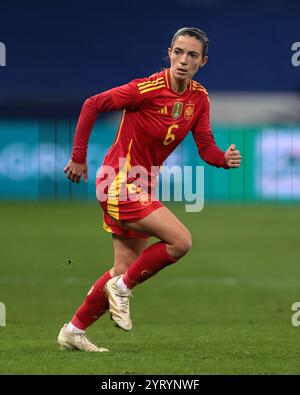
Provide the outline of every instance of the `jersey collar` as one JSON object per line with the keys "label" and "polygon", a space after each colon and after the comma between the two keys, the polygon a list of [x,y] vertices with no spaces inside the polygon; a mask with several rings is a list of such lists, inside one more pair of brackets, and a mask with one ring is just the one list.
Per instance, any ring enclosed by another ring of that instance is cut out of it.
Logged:
{"label": "jersey collar", "polygon": [[179,96],[183,96],[188,91],[192,91],[192,79],[190,82],[188,87],[184,93],[180,94],[177,93],[173,91],[171,87],[170,72],[170,68],[166,68],[164,72],[164,77],[166,84],[167,87],[170,91]]}

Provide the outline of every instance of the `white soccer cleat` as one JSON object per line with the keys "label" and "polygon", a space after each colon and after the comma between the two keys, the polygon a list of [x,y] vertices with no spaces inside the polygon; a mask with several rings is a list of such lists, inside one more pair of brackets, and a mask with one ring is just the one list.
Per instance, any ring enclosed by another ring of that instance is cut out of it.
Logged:
{"label": "white soccer cleat", "polygon": [[125,291],[119,288],[116,283],[121,276],[113,278],[106,283],[105,288],[107,296],[109,303],[109,308],[112,320],[114,321],[117,326],[124,330],[129,331],[132,329],[132,322],[130,316],[129,299],[131,295],[131,291]]}
{"label": "white soccer cleat", "polygon": [[66,329],[67,325],[68,324],[65,324],[59,333],[57,341],[60,346],[61,349],[78,350],[89,352],[109,352],[109,350],[105,348],[99,348],[95,345],[89,341],[85,334],[85,333],[80,334],[72,332]]}

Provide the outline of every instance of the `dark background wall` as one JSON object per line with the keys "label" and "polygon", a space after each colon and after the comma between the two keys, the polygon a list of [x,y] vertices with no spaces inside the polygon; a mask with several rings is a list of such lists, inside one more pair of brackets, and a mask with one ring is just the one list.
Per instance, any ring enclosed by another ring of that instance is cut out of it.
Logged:
{"label": "dark background wall", "polygon": [[211,41],[208,64],[196,77],[211,91],[297,91],[300,83],[300,68],[291,65],[292,43],[300,40],[300,2],[292,0],[266,0],[246,2],[233,0],[201,0],[103,1],[15,1],[0,0],[0,41],[6,45],[7,66],[0,68],[0,116],[35,115],[59,115],[66,116],[76,109],[85,97],[136,78],[151,74],[168,64],[165,60],[166,52],[173,34],[180,27],[188,25],[200,27],[206,31]]}

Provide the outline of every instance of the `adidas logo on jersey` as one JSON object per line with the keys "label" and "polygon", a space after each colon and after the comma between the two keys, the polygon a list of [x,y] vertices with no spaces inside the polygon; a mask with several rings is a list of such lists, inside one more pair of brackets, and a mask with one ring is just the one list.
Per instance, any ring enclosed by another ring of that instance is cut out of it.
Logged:
{"label": "adidas logo on jersey", "polygon": [[166,115],[168,115],[168,111],[167,106],[165,106],[163,107],[156,112]]}

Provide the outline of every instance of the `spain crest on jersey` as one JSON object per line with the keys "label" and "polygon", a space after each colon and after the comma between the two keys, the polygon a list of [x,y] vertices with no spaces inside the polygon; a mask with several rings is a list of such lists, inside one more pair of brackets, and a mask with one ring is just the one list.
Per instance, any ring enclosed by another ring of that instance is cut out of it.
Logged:
{"label": "spain crest on jersey", "polygon": [[188,121],[193,117],[194,111],[194,104],[193,104],[189,103],[191,104],[187,104],[185,105],[184,114],[184,118]]}
{"label": "spain crest on jersey", "polygon": [[151,198],[147,192],[146,191],[142,191],[136,194],[136,195],[138,199],[142,205],[147,206],[151,204],[152,202]]}
{"label": "spain crest on jersey", "polygon": [[183,103],[181,102],[175,102],[173,106],[172,115],[173,119],[175,120],[179,119],[182,114],[183,107]]}

